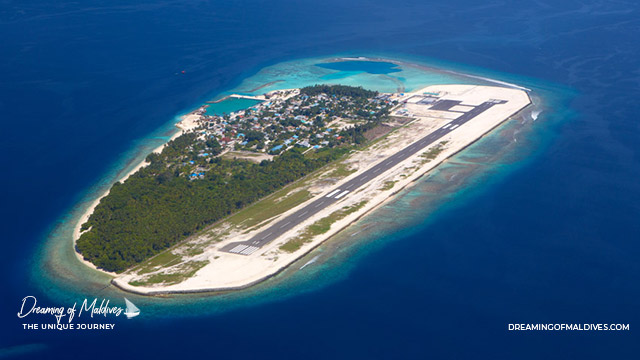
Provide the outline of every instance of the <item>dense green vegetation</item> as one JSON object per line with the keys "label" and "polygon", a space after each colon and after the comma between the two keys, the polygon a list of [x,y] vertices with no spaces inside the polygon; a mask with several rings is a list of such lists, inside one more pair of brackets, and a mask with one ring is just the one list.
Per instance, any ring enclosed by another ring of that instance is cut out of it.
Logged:
{"label": "dense green vegetation", "polygon": [[339,96],[343,96],[350,97],[355,99],[362,98],[368,99],[377,96],[378,92],[365,89],[361,87],[357,87],[342,85],[315,85],[311,86],[305,87],[300,90],[300,93],[309,96],[313,96],[322,94]]}
{"label": "dense green vegetation", "polygon": [[[77,242],[77,249],[88,260],[104,270],[119,272],[163,250],[208,225],[246,206],[337,158],[346,152],[346,148],[321,150],[314,158],[306,157],[298,150],[287,151],[273,160],[257,164],[245,161],[233,161],[216,158],[214,165],[201,180],[191,181],[178,175],[171,166],[162,160],[163,156],[150,156],[151,164],[127,179],[124,184],[116,183],[107,197],[103,198],[83,228],[91,230],[84,233]],[[176,143],[180,143],[191,134],[186,134],[176,139],[165,151],[175,151]]]}
{"label": "dense green vegetation", "polygon": [[[150,154],[146,159],[149,164],[122,183],[115,183],[108,196],[102,199],[87,222],[82,227],[83,233],[76,243],[77,250],[88,260],[97,266],[108,271],[120,272],[170,247],[183,239],[297,180],[345,154],[356,145],[366,142],[364,133],[378,125],[388,115],[389,106],[372,99],[378,92],[347,86],[316,85],[302,89],[303,95],[287,100],[278,111],[289,111],[279,122],[274,120],[274,112],[265,110],[251,112],[250,121],[228,119],[224,134],[237,138],[242,135],[246,149],[255,146],[257,150],[268,140],[269,147],[290,143],[271,152],[278,155],[271,160],[264,160],[258,164],[253,162],[219,157],[224,148],[217,139],[205,131],[212,124],[206,124],[173,140],[158,154]],[[337,117],[354,124],[331,133],[324,123]],[[310,140],[308,145],[292,145],[293,135]],[[305,125],[294,117],[303,113],[311,119]],[[309,147],[315,144],[322,144],[318,150]],[[307,196],[301,192],[300,202]],[[254,129],[256,125],[262,126],[260,131]]]}
{"label": "dense green vegetation", "polygon": [[365,132],[372,129],[381,123],[378,119],[347,128],[341,131],[342,141],[347,142],[358,144],[362,144],[366,142],[366,139],[364,135]]}

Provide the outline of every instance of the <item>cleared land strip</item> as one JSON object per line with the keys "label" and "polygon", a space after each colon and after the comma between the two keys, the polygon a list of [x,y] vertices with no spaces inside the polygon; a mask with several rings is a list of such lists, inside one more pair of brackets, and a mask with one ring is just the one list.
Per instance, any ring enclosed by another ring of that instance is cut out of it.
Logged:
{"label": "cleared land strip", "polygon": [[[221,251],[242,255],[250,255],[261,247],[273,241],[305,220],[344,197],[351,191],[355,190],[371,181],[381,174],[413,155],[434,143],[458,127],[469,121],[495,105],[507,102],[502,100],[485,101],[449,123],[453,126],[444,126],[432,132],[416,142],[391,156],[381,161],[376,165],[331,192],[325,196],[321,197],[298,211],[286,217],[247,241],[231,243],[223,247]],[[245,251],[246,246],[256,247],[256,249],[249,252]]]}
{"label": "cleared land strip", "polygon": [[[232,216],[212,229],[126,273],[113,280],[115,285],[125,290],[148,295],[232,290],[245,288],[266,280],[293,264],[328,239],[376,208],[440,164],[531,104],[531,100],[526,92],[509,88],[468,85],[433,85],[405,95],[399,100],[404,102],[392,115],[404,119],[412,119],[410,127],[402,127],[377,144],[362,151],[353,153],[348,157],[307,179],[281,190],[258,203]],[[454,100],[463,104],[468,115],[444,110],[455,103],[450,101],[431,109],[438,100]],[[220,251],[232,242],[237,252]],[[273,236],[279,228],[286,231],[279,236]],[[414,97],[422,100],[418,102],[407,101]],[[493,99],[508,100],[504,104]],[[364,180],[361,184],[354,179]]]}

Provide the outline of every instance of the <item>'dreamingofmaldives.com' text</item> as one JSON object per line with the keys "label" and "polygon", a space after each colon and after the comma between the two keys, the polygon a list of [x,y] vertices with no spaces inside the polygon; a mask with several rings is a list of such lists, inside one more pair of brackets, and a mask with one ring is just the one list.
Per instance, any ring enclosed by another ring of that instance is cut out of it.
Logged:
{"label": "'dreamingofmaldives.com' text", "polygon": [[629,324],[508,324],[508,330],[511,331],[629,331],[630,328]]}

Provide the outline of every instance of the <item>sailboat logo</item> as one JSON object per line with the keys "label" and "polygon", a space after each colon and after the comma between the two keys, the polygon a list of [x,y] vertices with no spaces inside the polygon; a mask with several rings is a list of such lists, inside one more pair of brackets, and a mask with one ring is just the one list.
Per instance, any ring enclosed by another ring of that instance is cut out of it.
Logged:
{"label": "sailboat logo", "polygon": [[137,316],[140,314],[140,310],[130,301],[126,298],[124,298],[126,305],[126,309],[124,313],[127,317],[129,319]]}

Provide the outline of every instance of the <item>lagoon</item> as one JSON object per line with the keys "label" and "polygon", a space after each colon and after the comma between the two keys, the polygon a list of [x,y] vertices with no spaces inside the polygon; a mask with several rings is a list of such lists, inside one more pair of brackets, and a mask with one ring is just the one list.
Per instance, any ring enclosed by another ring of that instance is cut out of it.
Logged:
{"label": "lagoon", "polygon": [[[443,2],[405,1],[400,5],[386,1],[273,2],[240,7],[233,2],[158,2],[124,6],[101,0],[80,2],[37,0],[25,5],[16,1],[0,15],[1,53],[0,105],[5,133],[0,160],[6,169],[29,169],[31,174],[2,176],[2,273],[6,274],[0,305],[0,357],[109,359],[114,357],[231,357],[235,359],[276,358],[474,358],[537,359],[550,356],[582,358],[634,358],[640,351],[634,332],[508,332],[509,322],[639,323],[640,287],[638,283],[640,178],[637,69],[638,5],[634,2],[577,1],[485,2],[462,0]],[[87,297],[107,297],[114,305],[124,305],[122,294],[104,285],[107,279],[69,258],[69,231],[90,200],[171,135],[177,117],[230,90],[255,94],[281,87],[298,87],[309,80],[363,84],[377,90],[411,89],[430,78],[435,84],[462,81],[446,73],[425,73],[409,68],[386,74],[336,70],[315,66],[324,59],[364,55],[390,58],[489,77],[526,86],[542,96],[543,110],[525,124],[514,123],[449,161],[448,165],[335,241],[317,251],[318,260],[298,272],[296,268],[261,287],[234,294],[132,299],[142,311],[134,320],[118,319],[114,330],[91,334],[24,331],[16,314],[25,295],[37,296],[42,306],[68,306]],[[462,168],[471,176],[454,175]],[[285,80],[269,86],[267,79]]]}
{"label": "lagoon", "polygon": [[229,97],[219,102],[213,103],[208,104],[206,114],[211,115],[218,115],[229,114],[233,112],[246,109],[251,107],[263,101],[258,100],[254,100],[245,98]]}

